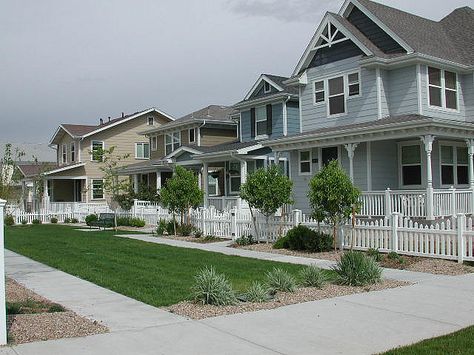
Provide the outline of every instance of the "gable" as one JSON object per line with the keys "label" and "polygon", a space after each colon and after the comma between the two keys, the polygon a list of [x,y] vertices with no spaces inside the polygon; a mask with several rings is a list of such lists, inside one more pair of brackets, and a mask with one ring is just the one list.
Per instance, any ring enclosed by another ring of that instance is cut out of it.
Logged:
{"label": "gable", "polygon": [[[279,92],[279,90],[269,82],[264,79],[262,79],[260,84],[259,84],[254,92],[250,95],[249,99],[251,99],[259,97],[266,95],[274,94]],[[267,83],[267,90],[269,87],[270,91],[265,92],[265,91],[265,83]]]}
{"label": "gable", "polygon": [[355,5],[346,18],[373,43],[381,50],[386,54],[395,53],[406,53],[403,47],[382,29],[356,6]]}
{"label": "gable", "polygon": [[351,41],[340,42],[330,47],[324,47],[319,49],[315,54],[308,67],[309,68],[323,65],[334,62],[353,57],[365,55],[364,54],[361,49]]}

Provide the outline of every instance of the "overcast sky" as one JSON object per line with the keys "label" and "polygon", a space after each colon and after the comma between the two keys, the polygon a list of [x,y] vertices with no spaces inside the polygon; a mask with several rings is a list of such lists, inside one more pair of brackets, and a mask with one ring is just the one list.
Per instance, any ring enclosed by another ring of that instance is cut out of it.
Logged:
{"label": "overcast sky", "polygon": [[[177,117],[210,104],[229,105],[241,100],[261,72],[282,75],[290,75],[325,12],[338,10],[344,1],[314,0],[178,0],[172,1],[152,0],[0,0],[0,142],[47,142],[59,123],[97,124],[100,117],[118,117],[122,111],[129,113],[154,106]],[[392,1],[378,0],[383,3],[433,19],[438,20],[455,8],[466,5],[474,7],[474,0],[396,0]]]}

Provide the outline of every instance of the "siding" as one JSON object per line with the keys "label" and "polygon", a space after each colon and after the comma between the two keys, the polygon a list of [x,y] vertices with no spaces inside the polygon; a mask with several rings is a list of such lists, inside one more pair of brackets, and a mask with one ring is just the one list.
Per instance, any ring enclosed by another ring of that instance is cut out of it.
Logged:
{"label": "siding", "polygon": [[[164,135],[159,135],[158,138],[157,146],[157,150],[155,151],[151,150],[151,159],[160,159],[165,156],[164,137]],[[151,146],[151,141],[150,143],[150,148]]]}
{"label": "siding", "polygon": [[236,128],[234,129],[222,129],[200,128],[201,136],[201,146],[211,146],[223,143],[232,142],[236,141],[237,132]]}
{"label": "siding", "polygon": [[250,109],[241,112],[241,128],[242,132],[241,133],[241,138],[242,142],[247,142],[253,140],[251,136],[251,116]]}
{"label": "siding", "polygon": [[382,118],[390,115],[388,99],[388,88],[389,84],[388,82],[389,78],[388,71],[380,69],[381,83],[381,98]]}
{"label": "siding", "polygon": [[300,121],[299,106],[299,102],[297,101],[290,101],[288,102],[287,103],[287,121],[288,129],[287,131],[288,135],[300,133]]}
{"label": "siding", "polygon": [[[277,138],[283,136],[283,103],[272,103],[272,134],[269,138]],[[254,140],[254,137],[251,136],[251,118],[250,109],[241,112],[241,126],[242,130],[241,135],[241,141],[246,142]],[[297,118],[298,124],[297,131],[294,133],[299,132],[299,110],[296,108],[298,117]],[[291,124],[294,125],[294,123]],[[294,129],[294,127],[291,128]]]}
{"label": "siding", "polygon": [[419,112],[418,107],[418,99],[417,82],[416,67],[415,65],[407,67],[393,70],[388,72],[388,87],[387,87],[389,111],[390,115],[394,116],[406,114],[416,114]]}
{"label": "siding", "polygon": [[375,191],[385,190],[386,188],[397,189],[398,187],[398,149],[396,141],[390,140],[392,141],[377,141],[371,143],[371,161],[372,183],[372,189]]}
{"label": "siding", "polygon": [[272,107],[272,133],[270,137],[268,138],[275,138],[283,136],[283,105],[284,104],[281,103],[277,104],[273,104]]}
{"label": "siding", "polygon": [[351,41],[349,40],[342,42],[338,43],[330,47],[324,47],[318,50],[312,59],[308,67],[309,68],[322,66],[326,64],[332,63],[349,58],[354,57],[359,57],[364,54],[360,48]]}
{"label": "siding", "polygon": [[267,95],[271,95],[280,92],[274,86],[270,84],[271,90],[270,92],[266,93],[264,93],[264,84],[263,86],[264,81],[262,81],[252,94],[249,99],[252,99],[265,96]]}
{"label": "siding", "polygon": [[465,113],[466,121],[474,122],[474,73],[470,73],[472,74],[467,74],[462,76],[462,84],[464,88],[463,90],[464,94]]}

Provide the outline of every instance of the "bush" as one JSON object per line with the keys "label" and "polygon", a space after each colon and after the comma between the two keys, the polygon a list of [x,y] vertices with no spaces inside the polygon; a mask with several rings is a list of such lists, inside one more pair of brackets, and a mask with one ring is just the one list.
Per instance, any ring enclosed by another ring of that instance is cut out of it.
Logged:
{"label": "bush", "polygon": [[67,216],[64,220],[64,223],[67,224],[72,223],[72,220],[68,217]]}
{"label": "bush", "polygon": [[52,217],[50,220],[51,223],[53,224],[57,224],[58,223],[58,219],[56,217]]}
{"label": "bush", "polygon": [[75,224],[79,223],[79,220],[76,218],[72,218],[71,221],[71,223]]}
{"label": "bush", "polygon": [[252,235],[247,235],[249,236],[243,236],[235,240],[235,244],[239,245],[240,246],[244,246],[249,245],[256,244],[256,241]]}
{"label": "bush", "polygon": [[165,220],[161,219],[160,219],[158,224],[157,229],[156,231],[158,236],[163,236],[167,230],[167,222]]}
{"label": "bush", "polygon": [[286,292],[294,292],[296,289],[296,282],[293,276],[286,271],[279,268],[275,268],[271,271],[266,273],[266,283],[269,289],[272,294],[276,293],[277,291]]}
{"label": "bush", "polygon": [[401,256],[397,253],[393,251],[392,251],[387,254],[387,258],[393,260],[398,260],[400,257]]}
{"label": "bush", "polygon": [[369,250],[368,248],[367,255],[371,257],[376,261],[379,262],[382,260],[382,256],[378,249],[370,248]]}
{"label": "bush", "polygon": [[289,237],[287,236],[283,236],[279,238],[278,238],[276,242],[273,244],[273,248],[276,249],[289,249]]}
{"label": "bush", "polygon": [[174,235],[174,222],[175,221],[172,220],[168,221],[166,227],[166,231],[168,235]]}
{"label": "bush", "polygon": [[54,303],[48,307],[47,313],[54,313],[63,312],[67,310],[62,306],[58,304]]}
{"label": "bush", "polygon": [[269,293],[267,287],[261,283],[254,281],[248,289],[246,293],[245,292],[244,297],[247,302],[260,303],[268,301],[270,298]]}
{"label": "bush", "polygon": [[283,242],[281,243],[287,244],[289,249],[294,250],[299,250],[315,252],[323,252],[332,250],[333,242],[333,237],[330,235],[312,230],[305,226],[299,225],[299,226],[292,228],[287,234]]}
{"label": "bush", "polygon": [[381,279],[382,270],[371,256],[370,257],[363,253],[354,251],[350,251],[343,254],[341,258],[333,269],[334,269],[338,276],[338,280],[342,285],[363,286],[378,283]]}
{"label": "bush", "polygon": [[91,226],[92,224],[93,223],[98,221],[98,216],[95,214],[91,214],[87,216],[86,215],[85,221],[87,226]]}
{"label": "bush", "polygon": [[22,219],[21,222],[22,225],[26,225],[27,224],[27,220],[26,219]]}
{"label": "bush", "polygon": [[33,219],[32,222],[33,225],[38,225],[42,224],[42,221],[38,219]]}
{"label": "bush", "polygon": [[202,231],[199,229],[195,229],[194,233],[194,237],[197,238],[201,238],[203,235]]}
{"label": "bush", "polygon": [[192,288],[193,296],[194,300],[201,302],[202,304],[219,305],[217,306],[233,305],[237,303],[237,299],[235,293],[232,288],[232,286],[224,274],[218,274],[212,266],[201,269],[195,277],[195,282]]}
{"label": "bush", "polygon": [[143,220],[139,218],[131,217],[118,217],[117,220],[117,226],[123,226],[136,227],[140,228],[145,226],[146,224],[147,223]]}
{"label": "bush", "polygon": [[320,268],[315,265],[310,265],[303,268],[300,272],[301,284],[306,287],[311,287],[322,288],[327,281],[327,277],[324,271]]}
{"label": "bush", "polygon": [[15,224],[15,220],[13,216],[9,214],[7,214],[4,218],[4,224],[7,226],[13,226]]}
{"label": "bush", "polygon": [[194,230],[194,226],[190,224],[181,224],[177,229],[177,233],[181,235],[186,237],[191,235]]}

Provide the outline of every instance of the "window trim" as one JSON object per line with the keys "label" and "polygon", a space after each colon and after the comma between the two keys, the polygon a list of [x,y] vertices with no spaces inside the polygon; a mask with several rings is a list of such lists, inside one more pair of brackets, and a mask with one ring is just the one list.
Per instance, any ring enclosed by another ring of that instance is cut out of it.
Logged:
{"label": "window trim", "polygon": [[[263,81],[263,86],[264,94],[270,93],[271,91],[271,84],[268,82],[264,80]],[[268,85],[268,90],[266,89],[266,85]]]}
{"label": "window trim", "polygon": [[[323,80],[316,80],[312,82],[313,88],[313,105],[318,106],[325,104],[327,98],[326,91],[326,82],[323,78]],[[324,96],[324,100],[320,101],[316,101],[316,94],[322,92]],[[323,89],[321,90],[316,90],[316,83],[318,83],[321,82],[323,83]]]}
{"label": "window trim", "polygon": [[[147,145],[148,145],[148,151],[150,156],[150,146],[149,142],[136,142],[135,145],[135,159],[138,160],[149,160],[151,156],[145,157],[145,151],[144,146]],[[143,146],[143,157],[139,157],[137,153],[138,153],[138,146],[141,145]]]}
{"label": "window trim", "polygon": [[[439,141],[438,143],[439,165],[438,163],[439,169],[439,181],[440,187],[445,188],[449,188],[453,187],[458,188],[465,188],[469,187],[469,176],[467,184],[458,184],[457,175],[457,166],[467,166],[469,170],[469,161],[465,164],[458,164],[457,153],[457,148],[461,147],[462,148],[467,148],[466,144],[461,142],[451,141]],[[454,184],[443,184],[442,179],[442,165],[453,165],[453,178]],[[443,164],[442,161],[441,150],[442,146],[447,146],[453,148],[453,164]],[[468,157],[469,160],[469,154]]]}
{"label": "window trim", "polygon": [[[313,172],[312,161],[313,156],[312,149],[307,149],[303,150],[298,150],[298,174],[301,176],[305,176],[312,175]],[[309,165],[310,167],[309,172],[302,172],[301,169],[301,163],[305,163],[307,162],[311,163]],[[309,160],[301,160],[301,153],[305,153],[303,152],[309,152]]]}
{"label": "window trim", "polygon": [[155,135],[155,136],[150,137],[150,143],[151,151],[157,151],[158,147],[158,136]]}
{"label": "window trim", "polygon": [[[425,188],[426,182],[426,164],[424,152],[424,147],[421,142],[417,141],[404,141],[397,143],[398,147],[398,168],[399,188],[405,190],[420,189]],[[402,164],[402,147],[407,146],[419,146],[420,150],[420,163],[419,163],[421,171],[421,185],[403,185],[403,171],[402,169],[404,165],[410,166],[419,165],[417,164]]]}
{"label": "window trim", "polygon": [[[173,132],[164,134],[164,150],[165,156],[169,155],[170,154],[180,147],[181,145],[182,140],[181,131],[175,131]],[[172,137],[171,138],[171,144],[172,150],[168,153],[167,154],[166,145],[167,147],[166,138],[168,136]],[[178,148],[174,149],[174,134],[178,134]]]}
{"label": "window trim", "polygon": [[[147,119],[147,126],[154,126],[155,124],[155,117],[153,116],[148,116]],[[152,121],[151,125],[150,123],[150,118]]]}
{"label": "window trim", "polygon": [[[260,105],[255,107],[255,136],[254,138],[255,140],[268,138],[268,134],[267,133],[258,135],[258,122],[267,122],[268,120],[266,109],[266,105]],[[257,111],[259,108],[263,108],[265,113],[265,120],[258,120],[257,117]],[[265,128],[265,132],[267,132],[266,130]]]}
{"label": "window trim", "polygon": [[[232,179],[236,179],[240,180],[240,186],[242,185],[241,172],[241,161],[231,160],[229,162],[229,167],[228,171],[229,177],[229,195],[238,195],[240,192],[240,188],[238,191],[234,190],[232,190]],[[239,174],[231,174],[231,163],[238,163],[239,165]]]}
{"label": "window trim", "polygon": [[63,143],[62,145],[61,152],[61,163],[64,165],[66,165],[68,161],[67,152],[67,143]]}
{"label": "window trim", "polygon": [[99,160],[94,159],[94,153],[93,149],[94,143],[101,143],[102,147],[102,151],[103,150],[105,149],[105,145],[104,141],[95,140],[91,140],[90,150],[91,154],[90,153],[90,158],[92,162],[102,162]]}
{"label": "window trim", "polygon": [[[188,140],[190,144],[196,142],[196,130],[195,128],[191,128],[189,129],[188,130]],[[193,140],[191,140],[191,130],[193,133]]]}
{"label": "window trim", "polygon": [[[104,183],[104,179],[97,178],[95,179],[91,179],[91,200],[103,200],[105,197],[105,193],[103,185]],[[102,197],[100,198],[94,198],[94,182],[97,181],[101,181],[102,183]]]}
{"label": "window trim", "polygon": [[[452,71],[433,66],[427,65],[426,68],[426,91],[427,102],[429,109],[437,110],[447,112],[460,113],[460,103],[459,96],[460,92],[459,81],[459,76],[457,72]],[[429,88],[432,87],[439,88],[441,91],[441,102],[442,106],[431,105]],[[446,90],[456,92],[456,104],[457,108],[455,109],[450,108],[446,107]],[[456,78],[456,90],[451,89],[446,87],[445,80],[445,72],[447,71],[455,74]],[[429,83],[429,68],[440,70],[440,86]]]}
{"label": "window trim", "polygon": [[70,154],[70,159],[71,163],[76,162],[76,146],[75,142],[71,142],[70,147],[69,156]]}

